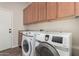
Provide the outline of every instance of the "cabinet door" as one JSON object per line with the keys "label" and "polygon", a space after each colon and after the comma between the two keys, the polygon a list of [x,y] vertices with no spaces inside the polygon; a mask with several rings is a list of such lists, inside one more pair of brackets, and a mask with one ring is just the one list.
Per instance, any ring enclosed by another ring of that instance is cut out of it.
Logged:
{"label": "cabinet door", "polygon": [[58,17],[63,17],[70,16],[74,15],[74,2],[59,2],[58,5]]}
{"label": "cabinet door", "polygon": [[29,5],[27,12],[28,10],[27,18],[28,16],[28,21],[27,19],[28,24],[31,24],[32,22],[32,10],[33,8],[31,4],[30,7]]}
{"label": "cabinet door", "polygon": [[32,3],[32,23],[34,23],[38,22],[39,19],[38,18],[39,14],[37,13],[39,13],[38,8],[38,3]]}
{"label": "cabinet door", "polygon": [[55,2],[48,2],[47,5],[47,20],[49,20],[56,19],[57,13],[57,3]]}
{"label": "cabinet door", "polygon": [[23,14],[24,12],[23,16],[24,14],[24,22],[23,20],[24,24],[24,25],[29,24],[32,22],[32,5],[28,6],[28,7],[24,9]]}
{"label": "cabinet door", "polygon": [[28,14],[27,16],[28,12],[26,8],[23,10],[23,23],[25,26],[28,22],[27,19],[28,21],[28,16],[27,18]]}
{"label": "cabinet door", "polygon": [[76,2],[75,5],[75,15],[78,16],[79,16],[79,2]]}
{"label": "cabinet door", "polygon": [[45,21],[47,17],[46,16],[46,3],[44,2],[40,2],[38,3],[39,9],[39,21]]}

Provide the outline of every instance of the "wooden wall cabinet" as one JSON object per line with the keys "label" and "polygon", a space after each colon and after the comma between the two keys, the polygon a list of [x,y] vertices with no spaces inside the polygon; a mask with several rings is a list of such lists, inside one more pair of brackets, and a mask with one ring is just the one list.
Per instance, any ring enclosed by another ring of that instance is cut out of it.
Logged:
{"label": "wooden wall cabinet", "polygon": [[79,16],[79,2],[75,2],[75,16]]}
{"label": "wooden wall cabinet", "polygon": [[74,15],[74,2],[58,2],[58,18],[63,17],[71,16]]}
{"label": "wooden wall cabinet", "polygon": [[44,21],[54,20],[58,18],[68,17],[69,16],[73,16],[75,12],[77,16],[78,14],[79,16],[79,6],[78,8],[79,4],[79,3],[76,3],[76,13],[75,10],[75,6],[74,2],[35,2],[33,3],[26,8],[25,8],[23,12],[24,12],[24,25],[29,24],[36,23]]}
{"label": "wooden wall cabinet", "polygon": [[55,2],[48,2],[47,5],[47,20],[51,20],[56,19],[57,15],[57,3]]}

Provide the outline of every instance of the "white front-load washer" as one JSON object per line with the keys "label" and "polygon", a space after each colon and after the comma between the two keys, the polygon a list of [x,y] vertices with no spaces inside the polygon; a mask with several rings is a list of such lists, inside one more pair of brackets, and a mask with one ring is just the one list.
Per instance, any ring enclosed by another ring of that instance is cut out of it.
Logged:
{"label": "white front-load washer", "polygon": [[34,50],[35,38],[35,32],[33,31],[34,32],[30,31],[25,31],[27,32],[23,32],[22,41],[21,46],[22,44],[22,55],[25,56],[33,56],[34,54]]}
{"label": "white front-load washer", "polygon": [[70,56],[71,55],[72,47],[71,49],[72,43],[71,45],[72,41],[72,34],[70,33],[65,33],[55,32],[47,33],[49,32],[45,33],[38,33],[38,35],[36,37],[35,50],[35,55],[38,56]]}

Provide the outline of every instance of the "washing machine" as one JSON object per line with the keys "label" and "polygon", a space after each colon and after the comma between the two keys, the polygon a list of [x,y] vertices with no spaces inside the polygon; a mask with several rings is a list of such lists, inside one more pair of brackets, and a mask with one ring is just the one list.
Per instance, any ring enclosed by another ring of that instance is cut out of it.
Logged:
{"label": "washing machine", "polygon": [[46,32],[48,33],[44,32],[46,33],[38,33],[37,37],[36,35],[35,49],[35,55],[38,56],[71,56],[72,54],[72,34],[71,33],[57,32],[48,32],[50,33]]}
{"label": "washing machine", "polygon": [[35,44],[34,46],[35,40],[35,32],[33,31],[34,32],[30,31],[25,31],[24,33],[23,31],[22,41],[21,46],[22,44],[22,55],[25,56],[33,56],[34,54],[34,48]]}

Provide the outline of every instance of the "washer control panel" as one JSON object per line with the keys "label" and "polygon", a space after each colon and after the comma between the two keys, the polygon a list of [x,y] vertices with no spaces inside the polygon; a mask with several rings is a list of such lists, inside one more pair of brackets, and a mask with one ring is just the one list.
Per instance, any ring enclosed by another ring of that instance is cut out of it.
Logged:
{"label": "washer control panel", "polygon": [[52,37],[52,42],[61,43],[62,45],[63,41],[63,37],[55,36]]}

